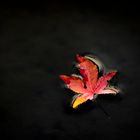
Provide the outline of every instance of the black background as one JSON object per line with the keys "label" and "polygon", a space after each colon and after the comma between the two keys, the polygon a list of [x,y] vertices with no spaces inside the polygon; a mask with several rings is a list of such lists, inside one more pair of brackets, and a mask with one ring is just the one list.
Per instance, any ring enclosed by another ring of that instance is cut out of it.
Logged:
{"label": "black background", "polygon": [[[140,112],[139,73],[140,69],[139,64],[139,44],[140,34],[139,10],[138,3],[117,3],[95,2],[91,3],[87,2],[61,4],[61,2],[51,1],[52,2],[40,3],[36,2],[32,3],[24,2],[20,4],[25,8],[7,8],[6,4],[1,5],[0,12],[0,114],[0,134],[1,139],[15,139],[20,140],[31,139],[35,140],[58,139],[92,139],[96,140],[107,139],[133,139],[139,136],[140,122]],[[59,74],[71,74],[74,60],[77,53],[86,53],[84,52],[94,53],[103,61],[107,68],[112,69],[116,69],[120,72],[118,76],[119,86],[122,91],[120,95],[114,97],[110,96],[99,97],[98,102],[100,102],[101,106],[96,103],[88,102],[79,107],[79,109],[74,110],[69,106],[73,93],[63,88],[62,83],[59,78]],[[107,112],[110,117],[105,114],[103,110]]]}

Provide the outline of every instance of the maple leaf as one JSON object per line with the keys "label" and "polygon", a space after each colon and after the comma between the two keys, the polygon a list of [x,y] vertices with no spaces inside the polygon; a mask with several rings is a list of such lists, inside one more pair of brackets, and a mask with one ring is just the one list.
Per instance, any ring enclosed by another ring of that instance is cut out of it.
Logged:
{"label": "maple leaf", "polygon": [[104,75],[100,77],[99,76],[99,72],[98,65],[89,58],[89,57],[77,55],[76,57],[77,59],[78,64],[75,66],[78,68],[81,75],[82,76],[74,75],[69,76],[65,75],[60,75],[60,78],[63,80],[67,87],[75,93],[76,93],[72,101],[72,107],[75,108],[76,108],[81,104],[87,101],[88,100],[92,100],[96,98],[98,94],[112,94],[116,95],[119,91],[118,89],[112,86],[113,87],[110,87],[108,81],[109,81],[113,78],[112,77],[116,75],[117,71],[113,71],[109,72]]}

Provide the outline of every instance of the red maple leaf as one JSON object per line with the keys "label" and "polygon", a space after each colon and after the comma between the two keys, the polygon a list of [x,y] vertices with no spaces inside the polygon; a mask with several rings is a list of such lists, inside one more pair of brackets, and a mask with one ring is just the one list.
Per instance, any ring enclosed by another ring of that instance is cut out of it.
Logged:
{"label": "red maple leaf", "polygon": [[98,94],[112,94],[116,95],[119,91],[119,90],[113,87],[110,87],[108,81],[111,80],[114,75],[116,75],[117,71],[113,71],[109,72],[106,74],[100,77],[98,76],[98,72],[99,73],[97,64],[96,64],[87,57],[78,55],[76,57],[78,62],[77,66],[80,72],[81,76],[75,75],[68,76],[66,75],[60,75],[60,77],[65,83],[68,88],[78,94],[76,96],[75,95],[72,101],[72,107],[75,108],[76,108],[81,104],[87,101],[88,100],[92,100],[96,98]]}

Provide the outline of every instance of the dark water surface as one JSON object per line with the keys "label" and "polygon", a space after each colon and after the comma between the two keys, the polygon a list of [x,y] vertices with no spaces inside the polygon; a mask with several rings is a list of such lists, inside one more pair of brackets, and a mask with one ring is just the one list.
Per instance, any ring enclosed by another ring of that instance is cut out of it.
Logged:
{"label": "dark water surface", "polygon": [[[117,10],[104,12],[101,10],[93,10],[91,5],[89,9],[81,7],[80,8],[60,7],[52,4],[50,7],[37,9],[24,8],[12,9],[1,9],[0,16],[0,101],[0,121],[1,137],[20,140],[28,139],[33,140],[62,139],[91,139],[98,140],[102,139],[115,140],[128,138],[132,139],[139,135],[138,131],[140,127],[140,107],[139,78],[140,65],[139,67],[140,24],[138,16],[136,13],[130,15],[129,13],[122,15],[122,11],[117,12]],[[112,69],[117,69],[119,72],[118,78],[119,86],[122,90],[121,94],[115,97],[109,96],[99,97],[98,100],[103,108],[107,111],[110,116],[110,118],[105,114],[98,104],[90,102],[82,105],[78,110],[74,110],[69,106],[73,93],[68,90],[63,89],[61,85],[62,83],[59,78],[59,74],[71,74],[72,70],[73,62],[77,53],[84,53],[86,52],[94,53],[103,61],[107,68]]]}

